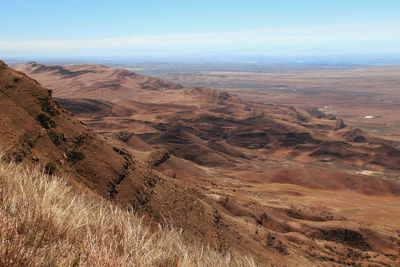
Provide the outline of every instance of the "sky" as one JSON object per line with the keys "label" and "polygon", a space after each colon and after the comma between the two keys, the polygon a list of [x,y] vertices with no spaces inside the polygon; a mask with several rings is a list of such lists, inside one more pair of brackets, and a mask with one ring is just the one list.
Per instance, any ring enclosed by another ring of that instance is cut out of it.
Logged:
{"label": "sky", "polygon": [[0,58],[27,58],[48,57],[71,58],[111,58],[216,57],[220,56],[233,57],[286,57],[358,54],[383,54],[400,53],[400,0],[394,0],[251,0],[243,1],[227,0],[144,0],[140,1],[130,0],[70,0],[66,1],[24,0],[0,0]]}

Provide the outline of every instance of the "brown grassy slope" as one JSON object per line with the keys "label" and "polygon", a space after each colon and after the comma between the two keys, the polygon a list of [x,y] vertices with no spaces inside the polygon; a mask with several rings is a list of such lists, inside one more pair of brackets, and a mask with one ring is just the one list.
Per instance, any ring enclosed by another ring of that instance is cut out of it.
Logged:
{"label": "brown grassy slope", "polygon": [[223,224],[215,218],[223,210],[218,204],[206,202],[196,189],[182,181],[163,176],[153,171],[126,151],[115,146],[89,129],[58,105],[51,96],[50,91],[44,88],[24,74],[8,68],[5,64],[1,62],[0,77],[0,140],[7,150],[6,159],[33,164],[37,162],[43,165],[51,161],[55,162],[60,170],[76,185],[86,184],[92,191],[122,204],[129,209],[151,217],[153,222],[168,222],[183,230],[186,237],[218,248],[222,251],[233,249],[248,253],[253,253],[264,261],[268,261],[273,252],[247,235],[238,241],[237,236],[241,229],[232,219],[227,219]]}
{"label": "brown grassy slope", "polygon": [[[222,249],[233,247],[261,254],[265,257],[276,256],[280,258],[289,258],[303,266],[303,257],[317,265],[326,261],[346,264],[365,262],[373,264],[380,262],[392,264],[394,259],[385,256],[396,241],[390,236],[377,234],[374,227],[360,225],[319,206],[305,207],[301,204],[308,199],[308,194],[293,203],[288,202],[285,191],[277,191],[275,201],[269,192],[263,194],[265,189],[282,186],[289,182],[313,188],[344,190],[336,194],[337,198],[346,190],[356,190],[365,193],[391,194],[391,185],[387,183],[374,187],[382,180],[350,175],[338,171],[326,176],[319,175],[325,169],[313,168],[302,172],[303,164],[315,164],[330,168],[325,162],[327,157],[340,162],[362,164],[370,162],[363,156],[373,157],[368,142],[352,142],[361,140],[362,133],[352,131],[350,127],[343,128],[341,120],[327,117],[316,109],[300,109],[282,106],[255,104],[249,106],[228,95],[207,88],[175,89],[171,96],[164,93],[170,89],[151,90],[143,88],[137,91],[133,79],[131,96],[141,95],[144,101],[156,101],[152,103],[141,103],[132,99],[112,100],[99,89],[96,96],[103,99],[71,99],[67,100],[80,117],[88,118],[89,125],[111,137],[115,137],[129,148],[151,150],[138,138],[129,131],[141,133],[156,148],[165,146],[172,156],[164,163],[156,167],[159,171],[166,171],[165,167],[176,171],[177,179],[150,179],[146,180],[146,191],[136,192],[129,179],[124,179],[117,187],[115,197],[129,205],[132,193],[139,194],[132,208],[142,210],[160,219],[160,215],[172,219],[179,225]],[[83,94],[87,93],[86,86],[100,81],[81,73],[72,79],[50,74],[50,78],[60,86],[55,91],[68,93],[71,88],[64,85],[79,80],[86,82],[82,85],[75,83]],[[192,173],[194,162],[207,165],[218,163],[215,168],[196,166],[201,172],[205,170],[212,176],[208,182]],[[105,83],[113,78],[114,70],[108,69],[106,74],[103,70],[95,75]],[[153,165],[164,157],[164,152],[158,154],[148,153],[149,162]],[[181,190],[187,182],[181,176],[195,175],[185,193]],[[339,187],[332,188],[332,184],[341,183],[341,177],[351,179]],[[130,151],[141,158],[146,159],[146,152]],[[225,162],[227,166],[221,174],[217,168]],[[172,155],[179,156],[194,161],[190,164]],[[383,163],[389,163],[381,154],[377,155]],[[237,160],[237,168],[229,168],[229,163],[236,164]],[[378,257],[369,260],[371,251]],[[293,194],[303,196],[300,188]],[[393,166],[399,166],[394,156]],[[190,102],[194,95],[198,102]],[[315,151],[311,159],[306,156]],[[175,191],[170,191],[171,185],[175,186]],[[330,192],[320,192],[320,197]],[[81,72],[88,66],[80,66]],[[313,160],[319,156],[322,162]],[[250,179],[258,183],[248,184]],[[278,183],[283,185],[271,184],[266,181]],[[191,197],[181,197],[188,193]],[[184,98],[176,99],[177,94]]]}
{"label": "brown grassy slope", "polygon": [[[75,97],[79,95],[85,96],[91,98],[96,98],[100,93],[110,99],[122,97],[136,97],[138,101],[144,95],[140,93],[145,93],[147,99],[158,95],[153,91],[161,89],[169,92],[169,94],[173,94],[175,89],[181,89],[182,87],[171,82],[165,81],[155,78],[144,76],[122,69],[112,69],[102,65],[87,65],[65,66],[59,66],[43,65],[35,63],[23,65],[19,65],[21,71],[27,73],[34,74],[47,80],[43,85],[49,88],[56,88],[59,80],[62,79],[65,86],[70,88],[70,90],[61,92],[56,90],[55,97]],[[84,86],[84,90],[76,85]]]}
{"label": "brown grassy slope", "polygon": [[[245,151],[252,155],[259,149],[263,155],[276,151],[283,151],[291,157],[301,158],[308,162],[316,163],[330,161],[353,167],[380,169],[400,169],[400,143],[377,138],[350,126],[346,126],[340,118],[325,115],[316,108],[283,106],[248,102],[233,95],[202,87],[188,88],[169,82],[141,75],[121,69],[114,69],[98,65],[56,66],[31,63],[13,66],[29,74],[45,85],[54,88],[54,94],[62,99],[62,103],[69,110],[85,121],[93,129],[100,132],[132,131],[155,147],[168,149],[173,155],[207,166],[226,166],[232,163],[241,162]],[[78,96],[86,99],[70,98]]]}
{"label": "brown grassy slope", "polygon": [[224,255],[198,245],[185,242],[180,232],[173,229],[160,228],[154,233],[143,223],[141,218],[105,200],[100,200],[89,194],[82,194],[67,185],[65,178],[44,175],[40,168],[31,169],[12,163],[6,163],[0,158],[0,266],[157,266],[257,266],[251,258],[237,255]]}
{"label": "brown grassy slope", "polygon": [[[35,81],[23,74],[12,70],[2,65],[0,72],[0,102],[1,122],[0,136],[2,143],[7,146],[8,157],[18,162],[23,160],[31,162],[39,161],[43,164],[49,161],[54,161],[65,171],[91,187],[106,194],[107,191],[107,182],[117,178],[124,170],[124,165],[130,161],[114,151],[111,145],[88,129],[57,104],[51,97],[51,91],[42,87]],[[75,159],[73,151],[79,151],[85,155],[85,159],[81,160]]]}

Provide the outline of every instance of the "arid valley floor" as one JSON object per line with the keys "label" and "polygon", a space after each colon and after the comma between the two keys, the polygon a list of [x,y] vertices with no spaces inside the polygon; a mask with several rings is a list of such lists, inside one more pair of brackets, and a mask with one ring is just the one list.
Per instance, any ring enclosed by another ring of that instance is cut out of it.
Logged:
{"label": "arid valley floor", "polygon": [[195,71],[189,72],[168,73],[164,70],[157,73],[146,69],[146,73],[154,74],[161,78],[173,81],[188,86],[205,86],[226,91],[252,101],[258,102],[299,106],[313,106],[326,113],[334,114],[349,123],[373,134],[399,140],[400,136],[399,98],[400,68],[396,66],[345,66],[334,68],[327,66],[308,66],[308,69],[302,66],[280,67],[275,66],[269,69],[253,66],[254,71],[245,71],[245,67],[235,69],[228,66],[224,69]]}

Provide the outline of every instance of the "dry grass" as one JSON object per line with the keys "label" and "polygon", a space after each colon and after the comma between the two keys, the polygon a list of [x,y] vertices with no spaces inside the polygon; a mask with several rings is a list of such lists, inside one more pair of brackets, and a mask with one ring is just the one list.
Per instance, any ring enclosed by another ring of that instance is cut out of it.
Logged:
{"label": "dry grass", "polygon": [[207,248],[193,244],[187,245],[178,230],[160,228],[156,233],[152,233],[139,217],[105,200],[100,201],[92,197],[75,192],[65,182],[62,178],[44,175],[42,170],[25,168],[11,163],[0,162],[0,266],[157,266],[256,266],[251,258],[237,255],[221,254]]}

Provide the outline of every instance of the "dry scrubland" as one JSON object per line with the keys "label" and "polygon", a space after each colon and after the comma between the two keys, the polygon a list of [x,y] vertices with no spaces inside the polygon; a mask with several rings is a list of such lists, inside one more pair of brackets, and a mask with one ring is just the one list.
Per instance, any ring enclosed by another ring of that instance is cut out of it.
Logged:
{"label": "dry scrubland", "polygon": [[[240,69],[236,71],[214,71],[206,70],[202,72],[168,73],[153,73],[162,79],[168,80],[179,83],[185,86],[203,86],[220,89],[237,95],[245,99],[260,102],[297,106],[311,106],[319,108],[324,112],[333,114],[345,120],[346,123],[356,126],[375,135],[400,140],[399,102],[400,98],[399,92],[400,72],[399,66],[381,66],[344,69],[324,69],[324,65],[317,69],[299,69],[295,70],[285,69],[291,65],[281,65],[282,70],[253,70],[249,67]],[[372,118],[365,118],[365,116],[372,116]]]}
{"label": "dry scrubland", "polygon": [[174,229],[160,228],[155,234],[143,223],[141,218],[129,212],[122,209],[110,202],[76,192],[60,177],[44,175],[40,168],[31,169],[12,163],[4,163],[0,158],[0,266],[114,266],[256,266],[252,259],[240,256],[224,255],[207,248],[193,244],[188,245],[184,242],[180,232]]}
{"label": "dry scrubland", "polygon": [[[357,128],[333,114],[323,113],[312,105],[295,107],[275,104],[265,101],[270,95],[259,94],[261,103],[251,102],[228,93],[202,87],[183,87],[173,83],[123,70],[96,65],[58,66],[31,63],[14,67],[36,79],[48,88],[53,88],[52,94],[23,74],[4,66],[0,88],[4,96],[0,108],[5,115],[4,123],[8,128],[0,127],[0,138],[12,146],[13,155],[28,163],[40,158],[42,162],[55,161],[64,173],[114,201],[132,208],[162,224],[167,217],[176,228],[182,228],[184,236],[223,251],[236,251],[268,264],[307,266],[338,266],[349,265],[396,266],[399,262],[400,241],[398,235],[400,212],[397,212],[400,192],[399,177],[400,155],[400,142],[384,139]],[[276,97],[287,91],[294,100],[299,90],[305,96],[323,101],[325,97],[300,88],[296,91],[283,88],[275,89]],[[47,128],[37,119],[44,112],[56,126]],[[88,125],[87,129],[53,100],[52,95],[58,97],[62,106]],[[70,151],[82,152],[86,156],[77,161]],[[320,77],[320,81],[341,81],[336,74],[328,79]],[[290,84],[306,87],[310,87],[295,78]],[[317,82],[313,76],[308,78],[310,83]],[[347,96],[344,101],[357,99]],[[26,139],[25,132],[33,136]],[[365,82],[358,85],[361,91]],[[345,84],[353,84],[353,78]],[[105,140],[94,132],[102,134]]]}

